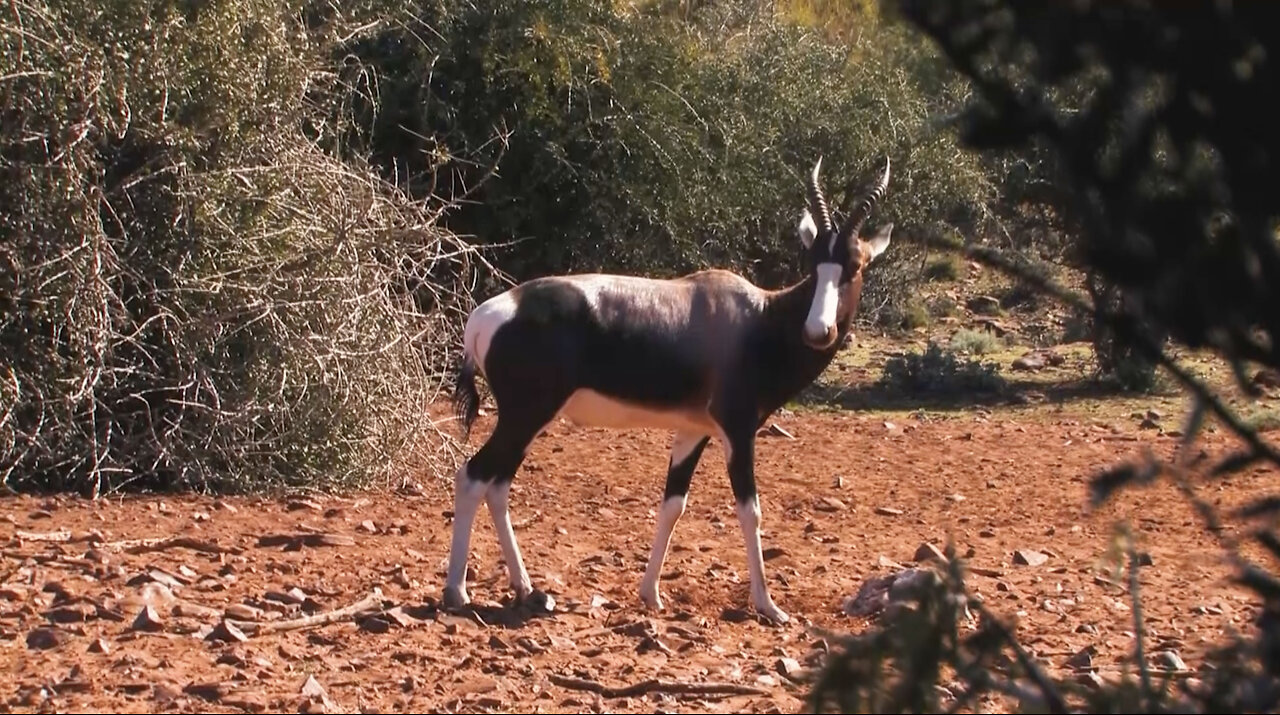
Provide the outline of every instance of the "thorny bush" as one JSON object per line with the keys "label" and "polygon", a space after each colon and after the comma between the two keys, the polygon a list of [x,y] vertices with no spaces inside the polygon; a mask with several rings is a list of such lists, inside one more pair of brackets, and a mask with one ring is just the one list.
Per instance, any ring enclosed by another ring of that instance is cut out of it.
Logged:
{"label": "thorny bush", "polygon": [[478,257],[466,243],[435,225],[444,205],[432,199],[412,200],[355,156],[336,157],[349,125],[344,109],[353,90],[337,81],[329,59],[338,39],[392,8],[358,5],[343,12],[316,4],[226,0],[158,5],[108,1],[14,0],[0,19],[0,401],[0,478],[15,489],[76,489],[92,495],[122,488],[249,489],[269,486],[357,484],[449,457],[447,439],[430,440],[425,408],[439,372],[450,366]]}

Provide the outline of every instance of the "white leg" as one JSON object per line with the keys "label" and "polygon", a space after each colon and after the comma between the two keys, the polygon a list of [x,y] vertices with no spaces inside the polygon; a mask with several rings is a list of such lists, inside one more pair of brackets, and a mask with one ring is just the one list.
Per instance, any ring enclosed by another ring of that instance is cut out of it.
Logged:
{"label": "white leg", "polygon": [[[677,433],[673,441],[667,479],[667,493],[660,507],[650,555],[645,573],[640,586],[640,598],[649,609],[662,610],[663,606],[660,594],[659,581],[675,525],[685,510],[687,499],[687,484],[697,463],[687,464],[706,437],[705,435],[686,433]],[[672,494],[673,489],[678,492],[683,488],[684,494]]]}
{"label": "white leg", "polygon": [[510,519],[509,504],[510,482],[492,485],[485,496],[500,546],[508,571],[510,584],[518,601],[522,601],[532,593],[531,581],[526,570]]}
{"label": "white leg", "polygon": [[466,586],[467,563],[469,554],[471,533],[477,511],[489,487],[489,483],[471,479],[467,471],[469,464],[465,463],[455,474],[454,516],[452,536],[444,596],[444,604],[446,608],[457,608],[467,605],[470,601]]}
{"label": "white leg", "polygon": [[671,496],[664,500],[658,513],[656,529],[649,560],[640,588],[640,597],[648,608],[661,611],[663,606],[659,590],[659,580],[675,525],[685,510],[687,497],[683,496]]}
{"label": "white leg", "polygon": [[756,610],[767,619],[780,623],[789,622],[789,616],[775,605],[768,591],[765,579],[759,527],[761,516],[757,497],[752,497],[748,502],[737,506],[737,514],[745,542],[747,563],[749,574],[752,603]]}

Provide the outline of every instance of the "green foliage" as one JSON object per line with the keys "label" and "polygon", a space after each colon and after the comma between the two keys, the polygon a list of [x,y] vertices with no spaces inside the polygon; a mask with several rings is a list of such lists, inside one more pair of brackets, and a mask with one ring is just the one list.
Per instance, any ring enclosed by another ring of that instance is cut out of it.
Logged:
{"label": "green foliage", "polygon": [[950,341],[950,345],[953,350],[974,355],[983,355],[997,351],[1001,346],[1001,341],[989,331],[981,331],[969,329],[961,329],[954,334]]}
{"label": "green foliage", "polygon": [[[354,155],[342,162],[316,140],[332,142],[348,89],[334,82],[325,51],[369,17],[308,13],[312,6],[240,0],[161,4],[21,0],[11,4],[0,28],[0,306],[0,473],[7,485],[21,489],[80,489],[93,495],[122,487],[247,489],[272,485],[360,483],[396,467],[423,430],[422,407],[432,374],[446,366],[467,295],[460,290],[469,247],[433,224],[432,207],[409,200]],[[358,8],[363,13],[389,12],[390,4]]]}
{"label": "green foliage", "polygon": [[924,271],[924,275],[927,280],[948,282],[958,280],[964,272],[964,263],[962,258],[954,254],[948,254],[937,258],[929,262]]}
{"label": "green foliage", "polygon": [[983,364],[974,360],[962,361],[953,351],[945,349],[930,340],[923,354],[912,350],[905,355],[887,360],[879,383],[892,391],[916,395],[950,396],[977,393],[999,393],[1005,389],[1006,383],[995,363]]}
{"label": "green foliage", "polygon": [[[481,157],[480,167],[496,162],[497,174],[446,219],[450,227],[487,243],[504,244],[502,263],[517,279],[554,272],[610,270],[669,276],[708,266],[731,267],[772,286],[796,279],[803,268],[795,229],[803,206],[803,178],[819,156],[824,157],[824,180],[837,204],[870,181],[885,154],[893,158],[894,180],[873,221],[895,221],[900,228],[953,223],[979,215],[991,189],[976,160],[956,148],[954,133],[937,129],[931,118],[956,101],[938,62],[917,39],[888,26],[859,34],[851,48],[745,0],[622,9],[604,0],[536,0],[529,2],[437,0],[424,6],[415,20],[351,45],[351,75],[376,77],[376,90],[356,113],[372,127],[366,139],[385,170],[416,192],[460,193],[482,170],[458,157]],[[892,287],[872,278],[866,291],[869,304],[879,305]],[[885,257],[886,264],[907,259],[909,243]],[[495,126],[509,131],[504,144],[491,142]],[[877,264],[876,276],[892,271]]]}

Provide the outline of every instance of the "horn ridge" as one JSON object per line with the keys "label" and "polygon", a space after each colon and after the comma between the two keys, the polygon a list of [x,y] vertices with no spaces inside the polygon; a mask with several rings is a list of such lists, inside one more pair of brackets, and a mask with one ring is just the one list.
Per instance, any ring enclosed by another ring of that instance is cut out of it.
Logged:
{"label": "horn ridge", "polygon": [[850,214],[849,219],[842,234],[842,238],[846,238],[859,232],[863,224],[869,216],[873,207],[886,193],[890,177],[890,160],[887,156],[883,172],[879,180],[873,189],[855,205]]}
{"label": "horn ridge", "polygon": [[823,159],[819,157],[807,181],[807,193],[810,206],[810,211],[813,215],[820,235],[830,232],[832,228],[832,221],[829,207],[819,185],[819,175]]}

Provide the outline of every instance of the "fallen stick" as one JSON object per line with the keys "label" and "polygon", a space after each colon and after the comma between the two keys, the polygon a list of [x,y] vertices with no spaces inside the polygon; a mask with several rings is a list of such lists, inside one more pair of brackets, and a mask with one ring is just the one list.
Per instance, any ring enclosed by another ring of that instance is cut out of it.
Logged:
{"label": "fallen stick", "polygon": [[16,530],[14,535],[19,539],[25,541],[52,542],[69,542],[73,540],[73,535],[71,531],[67,530],[60,530],[49,532],[32,532],[20,530]]}
{"label": "fallen stick", "polygon": [[731,683],[712,682],[700,683],[691,683],[651,679],[620,687],[607,686],[599,682],[554,674],[548,676],[554,684],[570,689],[596,693],[608,698],[634,697],[654,692],[673,694],[712,695],[764,695],[768,692],[758,688]]}
{"label": "fallen stick", "polygon": [[253,633],[254,635],[326,625],[350,618],[365,611],[382,610],[382,593],[380,587],[376,589],[358,602],[335,610],[310,615],[293,619],[277,621],[246,621],[227,619],[246,633]]}
{"label": "fallen stick", "polygon": [[114,550],[122,550],[131,554],[139,554],[172,548],[183,547],[201,552],[215,554],[229,553],[236,554],[243,550],[236,547],[223,547],[215,542],[202,540],[187,536],[170,536],[124,540],[104,543],[102,547]]}

